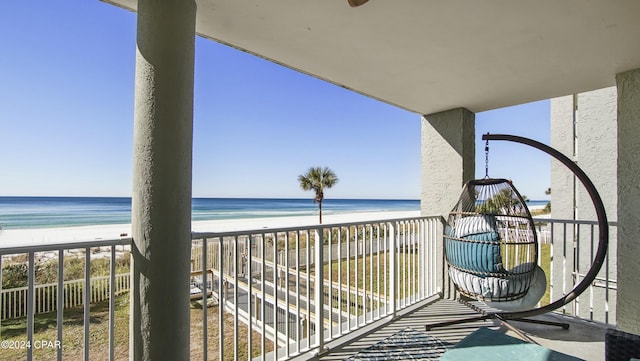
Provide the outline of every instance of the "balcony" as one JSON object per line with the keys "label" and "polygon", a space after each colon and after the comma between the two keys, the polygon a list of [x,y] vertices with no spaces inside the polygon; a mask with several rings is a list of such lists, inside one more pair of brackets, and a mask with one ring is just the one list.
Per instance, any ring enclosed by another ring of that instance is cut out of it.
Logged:
{"label": "balcony", "polygon": [[[442,251],[442,217],[418,217],[275,229],[244,230],[220,233],[196,233],[192,234],[191,269],[191,359],[245,360],[250,359],[280,360],[303,359],[343,360],[408,328],[419,334],[432,336],[448,348],[481,327],[488,326],[511,335],[518,334],[504,325],[483,321],[425,331],[425,325],[475,315],[476,311],[457,301],[453,285],[447,280]],[[128,259],[131,238],[0,248],[1,277],[6,281],[22,271],[26,285],[3,289],[0,326],[3,359],[128,359],[129,347],[128,323],[129,295]],[[541,318],[571,323],[569,330],[512,321],[522,332],[520,336],[551,349],[584,359],[604,359],[604,331],[615,319],[616,294],[615,264],[608,259],[599,278],[586,292],[565,307]],[[597,223],[541,219],[536,219],[541,246],[539,261],[549,277],[549,294],[552,300],[569,291],[584,275],[594,252]],[[69,279],[74,272],[81,272],[79,279]],[[472,302],[472,307],[483,308],[482,304]],[[615,235],[616,225],[611,224],[610,231]],[[548,296],[540,302],[549,302]]]}

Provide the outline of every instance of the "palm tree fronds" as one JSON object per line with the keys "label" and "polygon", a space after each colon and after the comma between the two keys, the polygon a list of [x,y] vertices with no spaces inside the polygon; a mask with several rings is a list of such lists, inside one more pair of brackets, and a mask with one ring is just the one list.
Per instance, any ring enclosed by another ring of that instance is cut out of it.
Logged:
{"label": "palm tree fronds", "polygon": [[322,202],[324,198],[324,188],[330,188],[338,182],[338,178],[335,173],[329,167],[311,167],[306,173],[298,176],[298,180],[302,189],[305,190],[313,190],[315,194],[313,201],[319,205],[320,224],[322,222]]}

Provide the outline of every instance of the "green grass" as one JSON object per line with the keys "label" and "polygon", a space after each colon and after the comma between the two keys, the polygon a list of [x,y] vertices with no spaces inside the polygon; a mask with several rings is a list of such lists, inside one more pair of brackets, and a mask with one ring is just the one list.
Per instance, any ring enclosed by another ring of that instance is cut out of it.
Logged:
{"label": "green grass", "polygon": [[[63,326],[62,353],[64,359],[83,359],[84,327],[84,316],[83,307],[75,307],[64,310]],[[106,359],[108,352],[108,300],[90,306],[90,325],[89,329],[90,341],[90,359]],[[116,326],[114,330],[116,349],[116,359],[128,359],[128,294],[116,297],[115,322]],[[35,315],[34,320],[34,340],[57,341],[57,312],[48,313]],[[15,319],[3,320],[1,327],[1,340],[26,341],[26,317]],[[55,360],[57,356],[57,348],[45,348],[37,349],[33,348],[34,359],[43,360]],[[10,349],[2,349],[2,360],[24,360],[26,356],[26,350]]]}
{"label": "green grass", "polygon": [[[376,253],[353,259],[331,262],[331,281],[342,284],[343,291],[333,288],[331,293],[336,303],[339,295],[343,303],[350,302],[349,312],[353,314],[361,314],[365,311],[371,311],[371,302],[367,301],[364,305],[362,300],[363,290],[367,297],[372,297],[374,309],[380,306],[377,301],[379,293],[383,303],[385,294],[390,297],[390,262],[388,258],[386,272],[383,264],[387,253]],[[400,297],[409,297],[412,290],[417,290],[417,286],[418,257],[417,253],[397,253],[396,266],[400,268],[400,272],[396,276],[397,280],[396,284],[403,282],[396,294]],[[358,289],[360,296],[358,300],[358,308],[355,307],[355,294],[347,294],[347,286],[353,292]],[[324,267],[324,279],[329,280],[329,266],[327,262]],[[328,295],[328,287],[324,287],[325,295]],[[363,279],[363,266],[367,277]],[[379,273],[377,263],[381,261]],[[356,263],[358,268],[356,284]],[[339,280],[338,275],[339,269],[341,273]],[[372,275],[373,284],[370,283]],[[386,289],[384,288],[386,279]],[[373,268],[370,267],[373,262]]]}
{"label": "green grass", "polygon": [[[358,267],[358,281],[357,285],[359,290],[364,290],[368,293],[372,292],[376,293],[380,292],[384,294],[384,289],[378,290],[378,284],[377,280],[378,274],[377,264],[379,256],[382,263],[385,253],[380,255],[376,254],[359,257],[357,261]],[[356,286],[355,277],[355,269],[356,261],[353,257],[348,263],[345,261],[331,263],[331,277],[333,282],[338,282],[343,284],[345,288],[348,284],[353,290]],[[417,254],[399,254],[396,263],[401,267],[405,274],[399,279],[410,282],[405,287],[401,288],[400,292],[404,291],[404,296],[409,296],[409,291],[415,287],[418,280],[414,277],[409,277],[410,265],[415,265],[413,271],[417,272]],[[543,306],[550,303],[550,282],[551,244],[540,244],[539,248],[541,263],[541,267],[544,271],[547,283],[547,289],[540,302]],[[384,280],[387,279],[387,295],[390,295],[389,286],[389,264],[387,264],[387,274],[381,274],[380,283],[380,287],[384,287]],[[329,267],[327,263],[324,269],[325,279],[329,278]],[[367,276],[366,280],[362,280],[362,275],[363,265],[366,265],[366,272]],[[372,274],[374,280],[372,288],[369,282],[369,275]],[[338,279],[338,269],[341,269],[341,280]],[[342,299],[346,301],[346,293],[342,292]],[[370,261],[373,260],[373,270],[370,269]],[[334,290],[334,297],[337,297],[338,290]],[[381,263],[380,272],[384,272],[384,268]],[[351,274],[347,274],[347,263]],[[352,294],[351,299],[352,304],[354,296]],[[407,267],[403,267],[406,262]]]}
{"label": "green grass", "polygon": [[551,253],[551,244],[540,244],[539,252],[540,250],[541,267],[545,274],[547,285],[547,289],[545,293],[540,302],[542,306],[546,305],[550,303],[550,275]]}
{"label": "green grass", "polygon": [[[76,360],[83,359],[84,349],[84,318],[83,307],[77,307],[64,310],[62,347],[64,360]],[[108,301],[104,301],[90,306],[90,360],[107,360],[109,343],[108,336],[108,326],[109,322]],[[114,338],[115,360],[129,360],[129,294],[125,293],[116,297]],[[57,316],[56,312],[35,315],[34,326],[34,340],[57,341]],[[190,332],[191,360],[202,360],[202,308],[190,310]],[[0,340],[19,341],[26,341],[26,317],[16,319],[2,320]],[[208,353],[217,359],[219,334],[218,327],[219,314],[218,307],[211,307],[207,309],[208,332]],[[224,341],[225,353],[225,360],[233,360],[233,337],[234,319],[231,314],[225,313],[224,323],[225,337]],[[242,323],[238,331],[239,335],[238,339],[239,345],[238,355],[239,359],[248,359],[247,329]],[[0,351],[0,359],[6,361],[26,359],[26,350],[10,349],[5,348]],[[34,359],[41,360],[57,360],[57,349],[53,348],[33,349]],[[252,356],[256,357],[261,353],[260,334],[253,332]],[[273,350],[272,342],[267,342],[265,346],[267,352]]]}

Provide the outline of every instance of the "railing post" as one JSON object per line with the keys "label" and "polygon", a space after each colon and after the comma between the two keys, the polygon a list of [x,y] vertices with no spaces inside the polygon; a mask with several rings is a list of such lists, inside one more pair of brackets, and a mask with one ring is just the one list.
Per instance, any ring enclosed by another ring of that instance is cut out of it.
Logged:
{"label": "railing post", "polygon": [[390,314],[392,318],[396,318],[396,294],[397,286],[396,263],[396,249],[395,234],[396,236],[395,227],[395,223],[391,222],[389,228],[389,235],[388,239],[389,245],[389,265],[390,263],[389,277],[390,287],[389,285],[390,295]]}
{"label": "railing post", "polygon": [[[207,313],[208,299],[208,294],[207,263],[207,242],[207,238],[202,238],[202,245],[200,249],[201,259],[201,270],[202,292],[203,292],[202,299],[202,316],[203,336],[202,340],[203,344],[202,349],[203,360],[208,360],[208,327],[207,329],[208,321]],[[213,276],[211,281],[212,287],[212,298],[213,296],[213,288],[214,278]],[[222,307],[222,303],[220,301],[220,295],[218,296],[219,302],[219,307]],[[219,337],[223,337],[222,332],[219,332]]]}
{"label": "railing post", "polygon": [[445,251],[445,247],[444,234],[446,226],[446,220],[440,216],[440,222],[434,226],[436,232],[432,233],[434,238],[433,243],[435,254],[435,268],[437,273],[436,278],[437,282],[436,289],[442,298],[455,298],[455,290],[452,290],[452,285],[448,276]]}
{"label": "railing post", "polygon": [[88,361],[90,355],[89,351],[90,343],[90,315],[91,293],[91,248],[87,247],[85,250],[85,265],[84,274],[85,276],[83,288],[83,294],[84,318],[84,342],[83,340],[84,361]]}
{"label": "railing post", "polygon": [[114,244],[111,248],[109,283],[109,348],[108,353],[109,361],[115,360],[115,293],[116,271],[116,247]]}
{"label": "railing post", "polygon": [[[33,345],[34,337],[34,325],[35,303],[35,294],[34,296],[35,288],[34,286],[35,282],[35,259],[34,252],[30,252],[28,255],[28,280],[27,303],[27,341],[29,345]],[[27,360],[33,360],[33,348],[28,346],[27,351]]]}
{"label": "railing post", "polygon": [[416,221],[417,232],[416,233],[416,240],[414,244],[418,247],[417,251],[418,255],[418,268],[417,277],[419,297],[420,300],[424,299],[426,294],[426,285],[427,273],[425,265],[426,259],[426,254],[425,250],[426,244],[426,236],[425,238],[426,230],[426,223],[424,219]]}
{"label": "railing post", "polygon": [[324,283],[323,239],[324,233],[322,228],[316,228],[315,231],[315,277],[316,282],[314,286],[316,323],[315,331],[317,340],[317,346],[318,354],[321,354],[325,351],[324,346],[324,309],[323,305],[324,291],[323,293]]}
{"label": "railing post", "polygon": [[1,338],[1,324],[3,319],[5,307],[5,300],[3,299],[2,284],[2,256],[0,253],[0,340]]}
{"label": "railing post", "polygon": [[[218,283],[218,311],[219,313],[218,318],[219,344],[218,342],[219,354],[219,359],[224,361],[224,316],[225,306],[226,298],[225,300],[226,293],[224,289],[224,271],[223,254],[224,246],[222,237],[218,237],[218,270],[219,274]],[[213,289],[213,280],[216,276],[212,273],[212,291]],[[205,294],[207,285],[205,283]],[[206,274],[206,269],[202,271]],[[207,307],[205,303],[205,313]]]}

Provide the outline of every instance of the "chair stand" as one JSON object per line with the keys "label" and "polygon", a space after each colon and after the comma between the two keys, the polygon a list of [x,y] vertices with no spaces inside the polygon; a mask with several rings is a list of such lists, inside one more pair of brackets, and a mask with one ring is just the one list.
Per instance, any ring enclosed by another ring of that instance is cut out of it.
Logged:
{"label": "chair stand", "polygon": [[509,313],[491,312],[487,312],[464,299],[459,298],[458,301],[466,306],[479,313],[479,316],[466,318],[462,319],[429,324],[425,326],[426,332],[434,328],[444,327],[479,321],[496,320],[510,329],[522,336],[528,339],[528,337],[524,336],[519,330],[508,323],[508,321],[514,321],[560,327],[564,329],[569,329],[570,325],[568,323],[522,318],[518,317],[514,318],[505,317]]}

